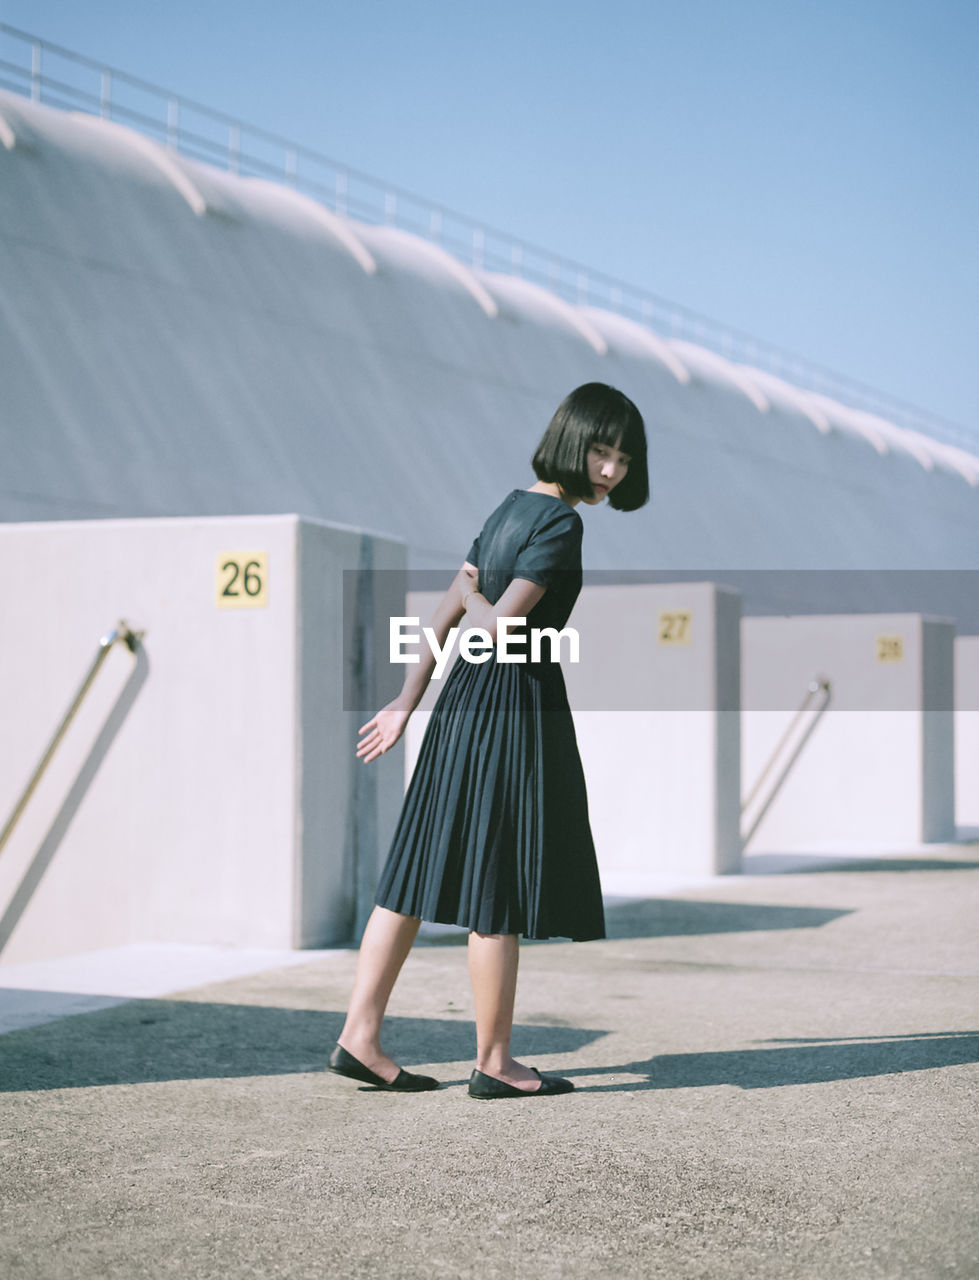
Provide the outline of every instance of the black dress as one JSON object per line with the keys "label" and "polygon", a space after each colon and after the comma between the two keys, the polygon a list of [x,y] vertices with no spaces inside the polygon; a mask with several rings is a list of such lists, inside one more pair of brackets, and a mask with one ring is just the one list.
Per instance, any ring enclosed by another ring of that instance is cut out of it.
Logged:
{"label": "black dress", "polygon": [[[498,663],[495,651],[480,665],[458,658],[446,677],[428,724],[376,895],[377,905],[431,922],[454,924],[484,933],[517,933],[534,940],[555,937],[585,940],[605,937],[601,890],[574,727],[560,664],[545,659],[532,664],[526,643],[527,663]],[[479,568],[479,590],[494,604],[515,577],[528,579],[548,588],[527,617],[527,627],[564,627],[581,588],[581,517],[562,498],[517,488],[489,517],[466,558]]]}

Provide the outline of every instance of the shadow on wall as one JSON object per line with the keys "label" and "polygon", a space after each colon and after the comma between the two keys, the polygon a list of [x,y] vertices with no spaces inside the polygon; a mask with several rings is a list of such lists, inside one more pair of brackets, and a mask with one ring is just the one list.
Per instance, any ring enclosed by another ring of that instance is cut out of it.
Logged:
{"label": "shadow on wall", "polygon": [[149,673],[149,661],[143,645],[137,645],[133,668],[78,773],[61,807],[0,918],[0,953],[5,948],[57,852],[72,821],[129,713]]}

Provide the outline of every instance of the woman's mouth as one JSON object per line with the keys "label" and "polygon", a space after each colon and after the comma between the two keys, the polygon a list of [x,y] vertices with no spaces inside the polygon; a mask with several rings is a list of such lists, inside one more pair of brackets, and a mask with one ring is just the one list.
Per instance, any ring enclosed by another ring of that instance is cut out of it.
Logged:
{"label": "woman's mouth", "polygon": [[602,483],[595,483],[593,487],[594,492],[600,496],[604,496],[609,490],[609,486]]}

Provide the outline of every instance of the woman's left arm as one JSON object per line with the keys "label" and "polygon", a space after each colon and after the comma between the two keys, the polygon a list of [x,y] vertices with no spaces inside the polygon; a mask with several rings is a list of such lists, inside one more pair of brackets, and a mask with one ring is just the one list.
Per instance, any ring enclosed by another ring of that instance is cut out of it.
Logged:
{"label": "woman's left arm", "polygon": [[500,617],[512,617],[525,618],[545,593],[546,588],[531,580],[516,577],[510,583],[495,604],[491,604],[472,584],[463,591],[466,608],[466,622],[468,626],[481,628],[488,632],[495,643],[497,632],[497,624]]}

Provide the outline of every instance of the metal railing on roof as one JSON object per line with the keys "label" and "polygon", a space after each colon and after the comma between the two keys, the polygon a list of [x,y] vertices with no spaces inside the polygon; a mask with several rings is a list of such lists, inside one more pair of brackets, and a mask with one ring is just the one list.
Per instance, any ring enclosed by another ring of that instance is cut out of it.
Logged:
{"label": "metal railing on roof", "polygon": [[190,158],[245,176],[261,177],[288,184],[320,201],[337,214],[367,223],[392,225],[431,240],[471,267],[512,274],[545,287],[571,303],[603,308],[638,322],[659,335],[692,341],[731,360],[771,372],[796,386],[815,391],[973,453],[979,452],[979,433],[907,403],[764,340],[715,321],[695,311],[571,259],[556,254],[334,160],[302,145],[0,22],[0,87],[62,109],[80,110],[122,123]]}

